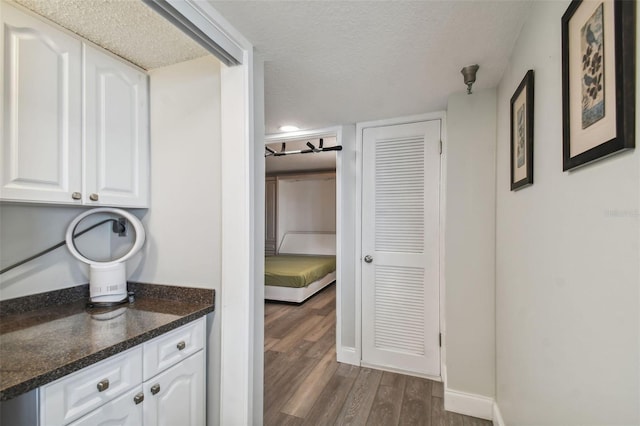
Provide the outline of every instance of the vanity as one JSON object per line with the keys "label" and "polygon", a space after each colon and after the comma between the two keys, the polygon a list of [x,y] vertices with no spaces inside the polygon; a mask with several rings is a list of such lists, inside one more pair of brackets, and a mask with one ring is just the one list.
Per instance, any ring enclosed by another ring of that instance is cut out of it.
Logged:
{"label": "vanity", "polygon": [[137,425],[205,425],[206,418],[206,315],[214,310],[214,290],[130,283],[129,290],[135,292],[135,301],[109,310],[86,309],[87,285],[0,302],[0,423],[9,425],[67,425],[82,426],[106,424]]}

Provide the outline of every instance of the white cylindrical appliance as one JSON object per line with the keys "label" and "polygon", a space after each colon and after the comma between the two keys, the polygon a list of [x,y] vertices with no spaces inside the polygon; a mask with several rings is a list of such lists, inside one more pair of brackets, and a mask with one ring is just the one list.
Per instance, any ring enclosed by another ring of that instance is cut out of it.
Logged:
{"label": "white cylindrical appliance", "polygon": [[[68,226],[66,234],[66,243],[71,254],[79,260],[89,265],[89,276],[90,298],[92,303],[108,303],[119,302],[127,298],[126,268],[124,262],[137,253],[145,243],[145,233],[143,225],[137,217],[125,210],[107,207],[102,207],[89,210],[78,215]],[[125,218],[133,227],[135,234],[135,240],[130,250],[122,256],[116,259],[108,261],[96,261],[87,258],[79,252],[75,245],[74,238],[78,224],[87,217],[99,213],[112,213]]]}

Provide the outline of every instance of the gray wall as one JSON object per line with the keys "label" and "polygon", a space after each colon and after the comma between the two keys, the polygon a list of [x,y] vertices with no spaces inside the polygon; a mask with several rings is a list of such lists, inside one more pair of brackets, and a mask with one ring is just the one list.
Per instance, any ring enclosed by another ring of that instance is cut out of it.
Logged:
{"label": "gray wall", "polygon": [[[640,424],[639,360],[640,206],[640,149],[617,155],[572,172],[562,172],[561,17],[570,2],[533,2],[529,16],[516,43],[510,63],[498,88],[496,328],[497,332],[497,402],[507,425]],[[535,69],[534,146],[534,185],[516,192],[509,191],[509,100],[528,69]],[[636,100],[636,127],[640,122],[640,109]]]}
{"label": "gray wall", "polygon": [[445,301],[445,337],[447,389],[493,397],[495,393],[495,320],[494,316],[495,260],[495,162],[496,128],[496,89],[475,91],[471,96],[463,92],[449,97],[447,116],[447,140],[445,145],[446,165]]}
{"label": "gray wall", "polygon": [[[22,260],[65,239],[65,232],[70,222],[87,208],[50,206],[40,206],[28,204],[1,204],[0,209],[0,264],[3,268]],[[2,300],[61,289],[88,283],[88,266],[72,257],[67,248],[63,246],[43,256],[33,260],[0,276],[0,300]],[[84,254],[98,257],[107,256],[110,250],[109,225],[104,225],[78,238],[78,246]],[[96,214],[81,223],[88,223],[99,221]],[[83,247],[92,247],[91,251],[82,251],[80,245],[84,243]]]}
{"label": "gray wall", "polygon": [[[260,261],[264,258],[265,214],[265,168],[264,145],[265,124],[264,75],[264,59],[254,52],[253,80],[254,84],[254,132],[253,185],[254,193],[252,198],[254,215],[254,277],[252,278],[254,286],[254,348],[264,348],[264,262]],[[262,425],[264,397],[263,393],[264,385],[264,354],[262,350],[255,350],[253,360],[253,425],[258,426]]]}

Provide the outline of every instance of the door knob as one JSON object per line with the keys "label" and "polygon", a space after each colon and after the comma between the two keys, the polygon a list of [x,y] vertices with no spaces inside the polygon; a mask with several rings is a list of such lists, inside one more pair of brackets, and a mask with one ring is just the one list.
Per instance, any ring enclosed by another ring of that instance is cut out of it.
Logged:
{"label": "door knob", "polygon": [[373,259],[373,257],[369,255],[367,255],[364,257],[364,261],[367,263],[372,263]]}
{"label": "door knob", "polygon": [[98,201],[99,199],[99,195],[95,193],[91,193],[89,197],[91,201]]}

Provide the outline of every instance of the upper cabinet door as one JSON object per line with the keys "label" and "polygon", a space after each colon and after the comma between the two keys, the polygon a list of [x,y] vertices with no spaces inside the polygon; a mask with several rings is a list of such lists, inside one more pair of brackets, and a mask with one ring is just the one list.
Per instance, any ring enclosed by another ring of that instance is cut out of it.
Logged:
{"label": "upper cabinet door", "polygon": [[148,207],[149,183],[148,84],[147,74],[90,46],[85,45],[84,58],[85,122],[85,183],[84,204],[109,205],[129,207]]}
{"label": "upper cabinet door", "polygon": [[3,62],[0,68],[0,79],[4,93],[0,118],[3,139],[0,151],[1,176],[0,199],[20,201],[37,201],[48,203],[80,204],[79,194],[72,194],[81,191],[81,121],[81,87],[78,83],[81,77],[81,42],[62,32],[18,10],[2,4],[2,28],[0,35]]}

